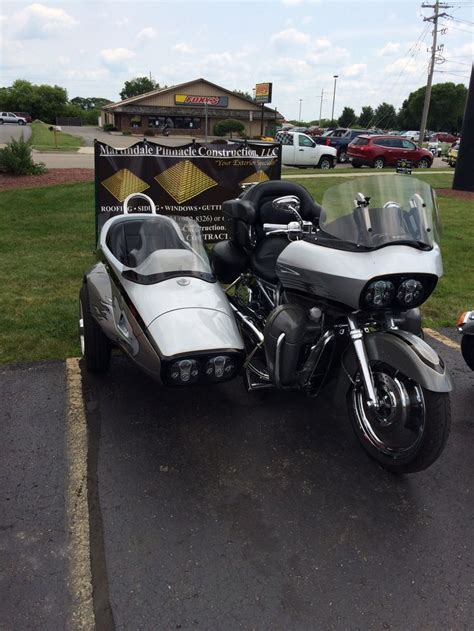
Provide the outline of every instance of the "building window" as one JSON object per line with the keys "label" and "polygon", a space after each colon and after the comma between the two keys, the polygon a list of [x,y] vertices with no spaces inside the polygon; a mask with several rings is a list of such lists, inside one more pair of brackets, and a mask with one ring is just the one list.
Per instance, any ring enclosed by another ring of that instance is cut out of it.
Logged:
{"label": "building window", "polygon": [[141,116],[132,116],[130,120],[130,127],[134,129],[140,128],[142,124],[141,120]]}
{"label": "building window", "polygon": [[165,117],[157,116],[148,116],[148,127],[154,129],[163,128],[166,120]]}

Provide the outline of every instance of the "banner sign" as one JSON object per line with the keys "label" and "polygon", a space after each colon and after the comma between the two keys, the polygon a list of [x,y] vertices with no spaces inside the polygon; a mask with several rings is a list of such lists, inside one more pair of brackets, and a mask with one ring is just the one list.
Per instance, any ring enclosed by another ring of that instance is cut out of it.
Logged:
{"label": "banner sign", "polygon": [[228,107],[228,96],[203,96],[189,95],[175,94],[175,104],[178,105],[196,106],[197,105],[206,105],[216,107]]}
{"label": "banner sign", "polygon": [[262,83],[256,84],[255,91],[255,101],[258,103],[271,103],[272,97],[272,83]]}
{"label": "banner sign", "polygon": [[220,144],[195,142],[179,146],[165,146],[144,140],[124,149],[117,149],[98,141],[95,142],[96,233],[97,237],[105,222],[110,218],[123,212],[123,202],[130,193],[140,192],[149,196],[156,204],[157,212],[161,214],[187,216],[196,220],[201,226],[204,241],[210,243],[227,238],[221,208],[223,201],[237,197],[242,191],[242,185],[281,179],[281,147],[278,143],[234,142]]}

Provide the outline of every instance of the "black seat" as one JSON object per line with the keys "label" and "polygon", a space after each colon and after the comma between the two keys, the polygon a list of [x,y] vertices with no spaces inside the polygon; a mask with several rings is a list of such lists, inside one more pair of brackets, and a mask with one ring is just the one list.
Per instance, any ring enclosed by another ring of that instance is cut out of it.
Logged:
{"label": "black seat", "polygon": [[256,275],[270,283],[277,284],[278,280],[276,272],[276,262],[279,255],[290,243],[286,235],[270,236],[260,241],[255,249],[252,253],[250,259],[250,265]]}
{"label": "black seat", "polygon": [[137,245],[139,237],[139,232],[142,221],[138,220],[135,221],[120,221],[111,226],[108,233],[106,242],[108,247],[114,256],[124,265],[130,265],[130,253]]}

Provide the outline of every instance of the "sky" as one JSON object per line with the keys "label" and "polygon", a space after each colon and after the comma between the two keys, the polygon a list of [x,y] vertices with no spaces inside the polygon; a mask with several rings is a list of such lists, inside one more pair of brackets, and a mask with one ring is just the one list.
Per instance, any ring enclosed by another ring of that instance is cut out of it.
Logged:
{"label": "sky", "polygon": [[[251,94],[256,83],[273,82],[273,106],[288,119],[308,121],[331,117],[336,74],[335,117],[340,115],[344,106],[353,107],[357,115],[364,104],[376,107],[383,102],[391,103],[398,109],[411,92],[426,84],[433,25],[422,18],[433,15],[433,9],[421,7],[421,0],[294,0],[186,2],[99,0],[70,0],[45,2],[1,2],[0,86],[9,86],[17,79],[65,87],[69,97],[104,97],[117,102],[125,81],[138,76],[150,76],[161,85],[175,85],[202,77],[229,90],[241,90]],[[459,0],[443,10],[448,15],[440,20],[438,43],[444,47],[438,54],[434,83],[449,81],[468,85],[474,54],[474,0]]]}

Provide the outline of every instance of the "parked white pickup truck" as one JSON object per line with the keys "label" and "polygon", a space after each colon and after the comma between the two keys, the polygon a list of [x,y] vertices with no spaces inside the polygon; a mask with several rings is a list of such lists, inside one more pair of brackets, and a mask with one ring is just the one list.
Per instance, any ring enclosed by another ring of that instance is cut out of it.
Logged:
{"label": "parked white pickup truck", "polygon": [[319,145],[314,142],[311,137],[304,133],[287,131],[278,131],[275,137],[275,141],[282,144],[282,164],[284,165],[305,168],[313,167],[314,168],[329,169],[334,167],[337,161],[337,149],[326,145]]}

